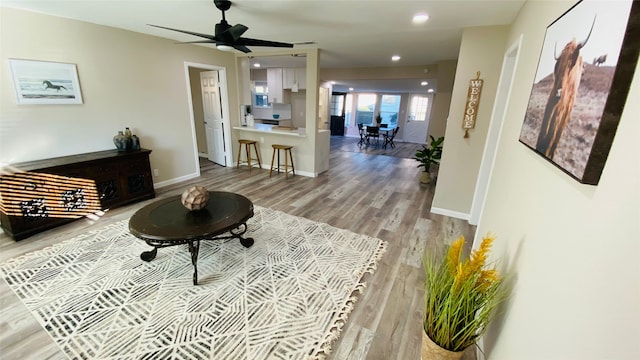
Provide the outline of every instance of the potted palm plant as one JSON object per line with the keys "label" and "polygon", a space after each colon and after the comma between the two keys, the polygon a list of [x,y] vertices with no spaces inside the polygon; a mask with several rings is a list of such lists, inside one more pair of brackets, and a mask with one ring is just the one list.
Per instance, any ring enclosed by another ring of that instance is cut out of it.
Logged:
{"label": "potted palm plant", "polygon": [[374,126],[380,126],[382,122],[382,117],[380,113],[378,113],[375,117],[375,121]]}
{"label": "potted palm plant", "polygon": [[486,264],[487,258],[495,237],[488,233],[483,239],[479,248],[467,258],[461,258],[465,239],[461,236],[449,246],[445,256],[424,258],[424,265],[426,276],[423,326],[422,359],[461,359],[466,349],[475,343],[484,332],[495,315],[497,306],[506,298],[507,292],[503,279],[495,268]]}
{"label": "potted palm plant", "polygon": [[423,172],[421,177],[420,182],[426,184],[431,182],[430,169],[432,164],[439,164],[441,158],[443,146],[444,137],[442,136],[436,139],[430,134],[430,144],[427,146],[422,144],[422,148],[417,150],[413,158],[419,162],[418,167],[423,167]]}

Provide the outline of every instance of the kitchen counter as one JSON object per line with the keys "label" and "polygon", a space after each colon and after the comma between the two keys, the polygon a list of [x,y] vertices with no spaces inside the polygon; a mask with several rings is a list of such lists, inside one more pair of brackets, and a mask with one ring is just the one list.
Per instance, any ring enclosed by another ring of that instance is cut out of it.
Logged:
{"label": "kitchen counter", "polygon": [[304,128],[292,129],[286,129],[280,128],[276,125],[272,125],[256,123],[254,126],[239,126],[233,127],[233,129],[251,132],[268,133],[283,135],[293,136],[300,137],[306,137],[306,133]]}
{"label": "kitchen counter", "polygon": [[283,118],[281,117],[277,119],[271,118],[255,118],[255,120],[266,121],[264,120],[271,121],[279,122],[282,121],[289,121],[292,119],[290,118]]}
{"label": "kitchen counter", "polygon": [[[257,152],[260,153],[260,157],[266,159],[263,163],[263,168],[269,169],[269,161],[273,156],[273,150],[272,146],[275,144],[284,144],[294,146],[293,156],[296,167],[296,175],[300,175],[314,177],[322,172],[327,170],[329,166],[330,131],[325,129],[307,129],[303,128],[293,129],[281,126],[256,123],[254,126],[235,126],[231,129],[236,132],[234,137],[238,139],[255,140],[257,147]],[[233,144],[233,154],[239,154],[240,149],[239,142]],[[315,133],[307,133],[307,131],[315,131]]]}

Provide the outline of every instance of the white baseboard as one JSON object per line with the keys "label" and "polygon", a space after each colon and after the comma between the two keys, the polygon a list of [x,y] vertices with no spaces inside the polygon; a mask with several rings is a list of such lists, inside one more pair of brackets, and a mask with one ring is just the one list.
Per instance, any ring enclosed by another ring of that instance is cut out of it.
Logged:
{"label": "white baseboard", "polygon": [[[161,188],[198,177],[196,173],[191,174],[180,177],[159,182],[154,182],[154,188]],[[294,175],[298,175],[308,177],[316,177],[320,174],[301,171],[296,170]],[[269,166],[264,164],[263,163],[262,168],[263,169],[269,170]],[[231,167],[236,167],[237,164],[234,163]]]}
{"label": "white baseboard", "polygon": [[[295,175],[299,175],[307,177],[317,177],[318,175],[317,173],[313,173],[296,170],[295,171]],[[261,164],[261,169],[268,170],[270,170],[270,164]],[[231,167],[238,168],[237,165],[237,163],[235,163],[230,166]],[[246,166],[246,164],[241,164],[241,166]]]}
{"label": "white baseboard", "polygon": [[154,188],[160,188],[178,183],[184,181],[192,179],[198,177],[197,173],[193,173],[184,176],[155,183],[154,181]]}
{"label": "white baseboard", "polygon": [[447,216],[468,221],[470,217],[470,214],[466,213],[458,212],[450,210],[433,207],[431,209],[431,213]]}

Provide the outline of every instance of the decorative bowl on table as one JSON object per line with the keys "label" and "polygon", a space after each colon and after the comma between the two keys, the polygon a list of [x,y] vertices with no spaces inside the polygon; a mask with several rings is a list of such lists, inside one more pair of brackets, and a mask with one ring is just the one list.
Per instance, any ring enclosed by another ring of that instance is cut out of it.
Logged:
{"label": "decorative bowl on table", "polygon": [[278,114],[272,114],[273,118],[275,119],[279,119],[280,115]]}
{"label": "decorative bowl on table", "polygon": [[209,191],[205,188],[201,186],[196,185],[190,187],[182,193],[181,197],[181,201],[182,205],[186,207],[190,211],[195,211],[200,210],[206,207],[210,196]]}

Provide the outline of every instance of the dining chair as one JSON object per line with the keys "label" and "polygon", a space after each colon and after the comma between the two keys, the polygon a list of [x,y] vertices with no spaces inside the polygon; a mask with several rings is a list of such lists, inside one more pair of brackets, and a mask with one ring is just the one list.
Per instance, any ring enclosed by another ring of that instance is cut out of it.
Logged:
{"label": "dining chair", "polygon": [[366,133],[366,141],[367,145],[371,144],[371,139],[375,139],[376,141],[376,148],[379,144],[379,127],[371,126],[367,126]]}
{"label": "dining chair", "polygon": [[359,131],[360,141],[359,139],[358,146],[362,146],[365,145],[366,138],[365,136],[365,132],[363,124],[357,124]]}
{"label": "dining chair", "polygon": [[391,148],[395,148],[395,146],[394,141],[393,141],[399,130],[399,127],[397,127],[390,133],[392,134],[388,134],[386,131],[383,135],[384,137],[384,144],[383,146],[385,150],[388,144],[389,146],[390,144]]}

